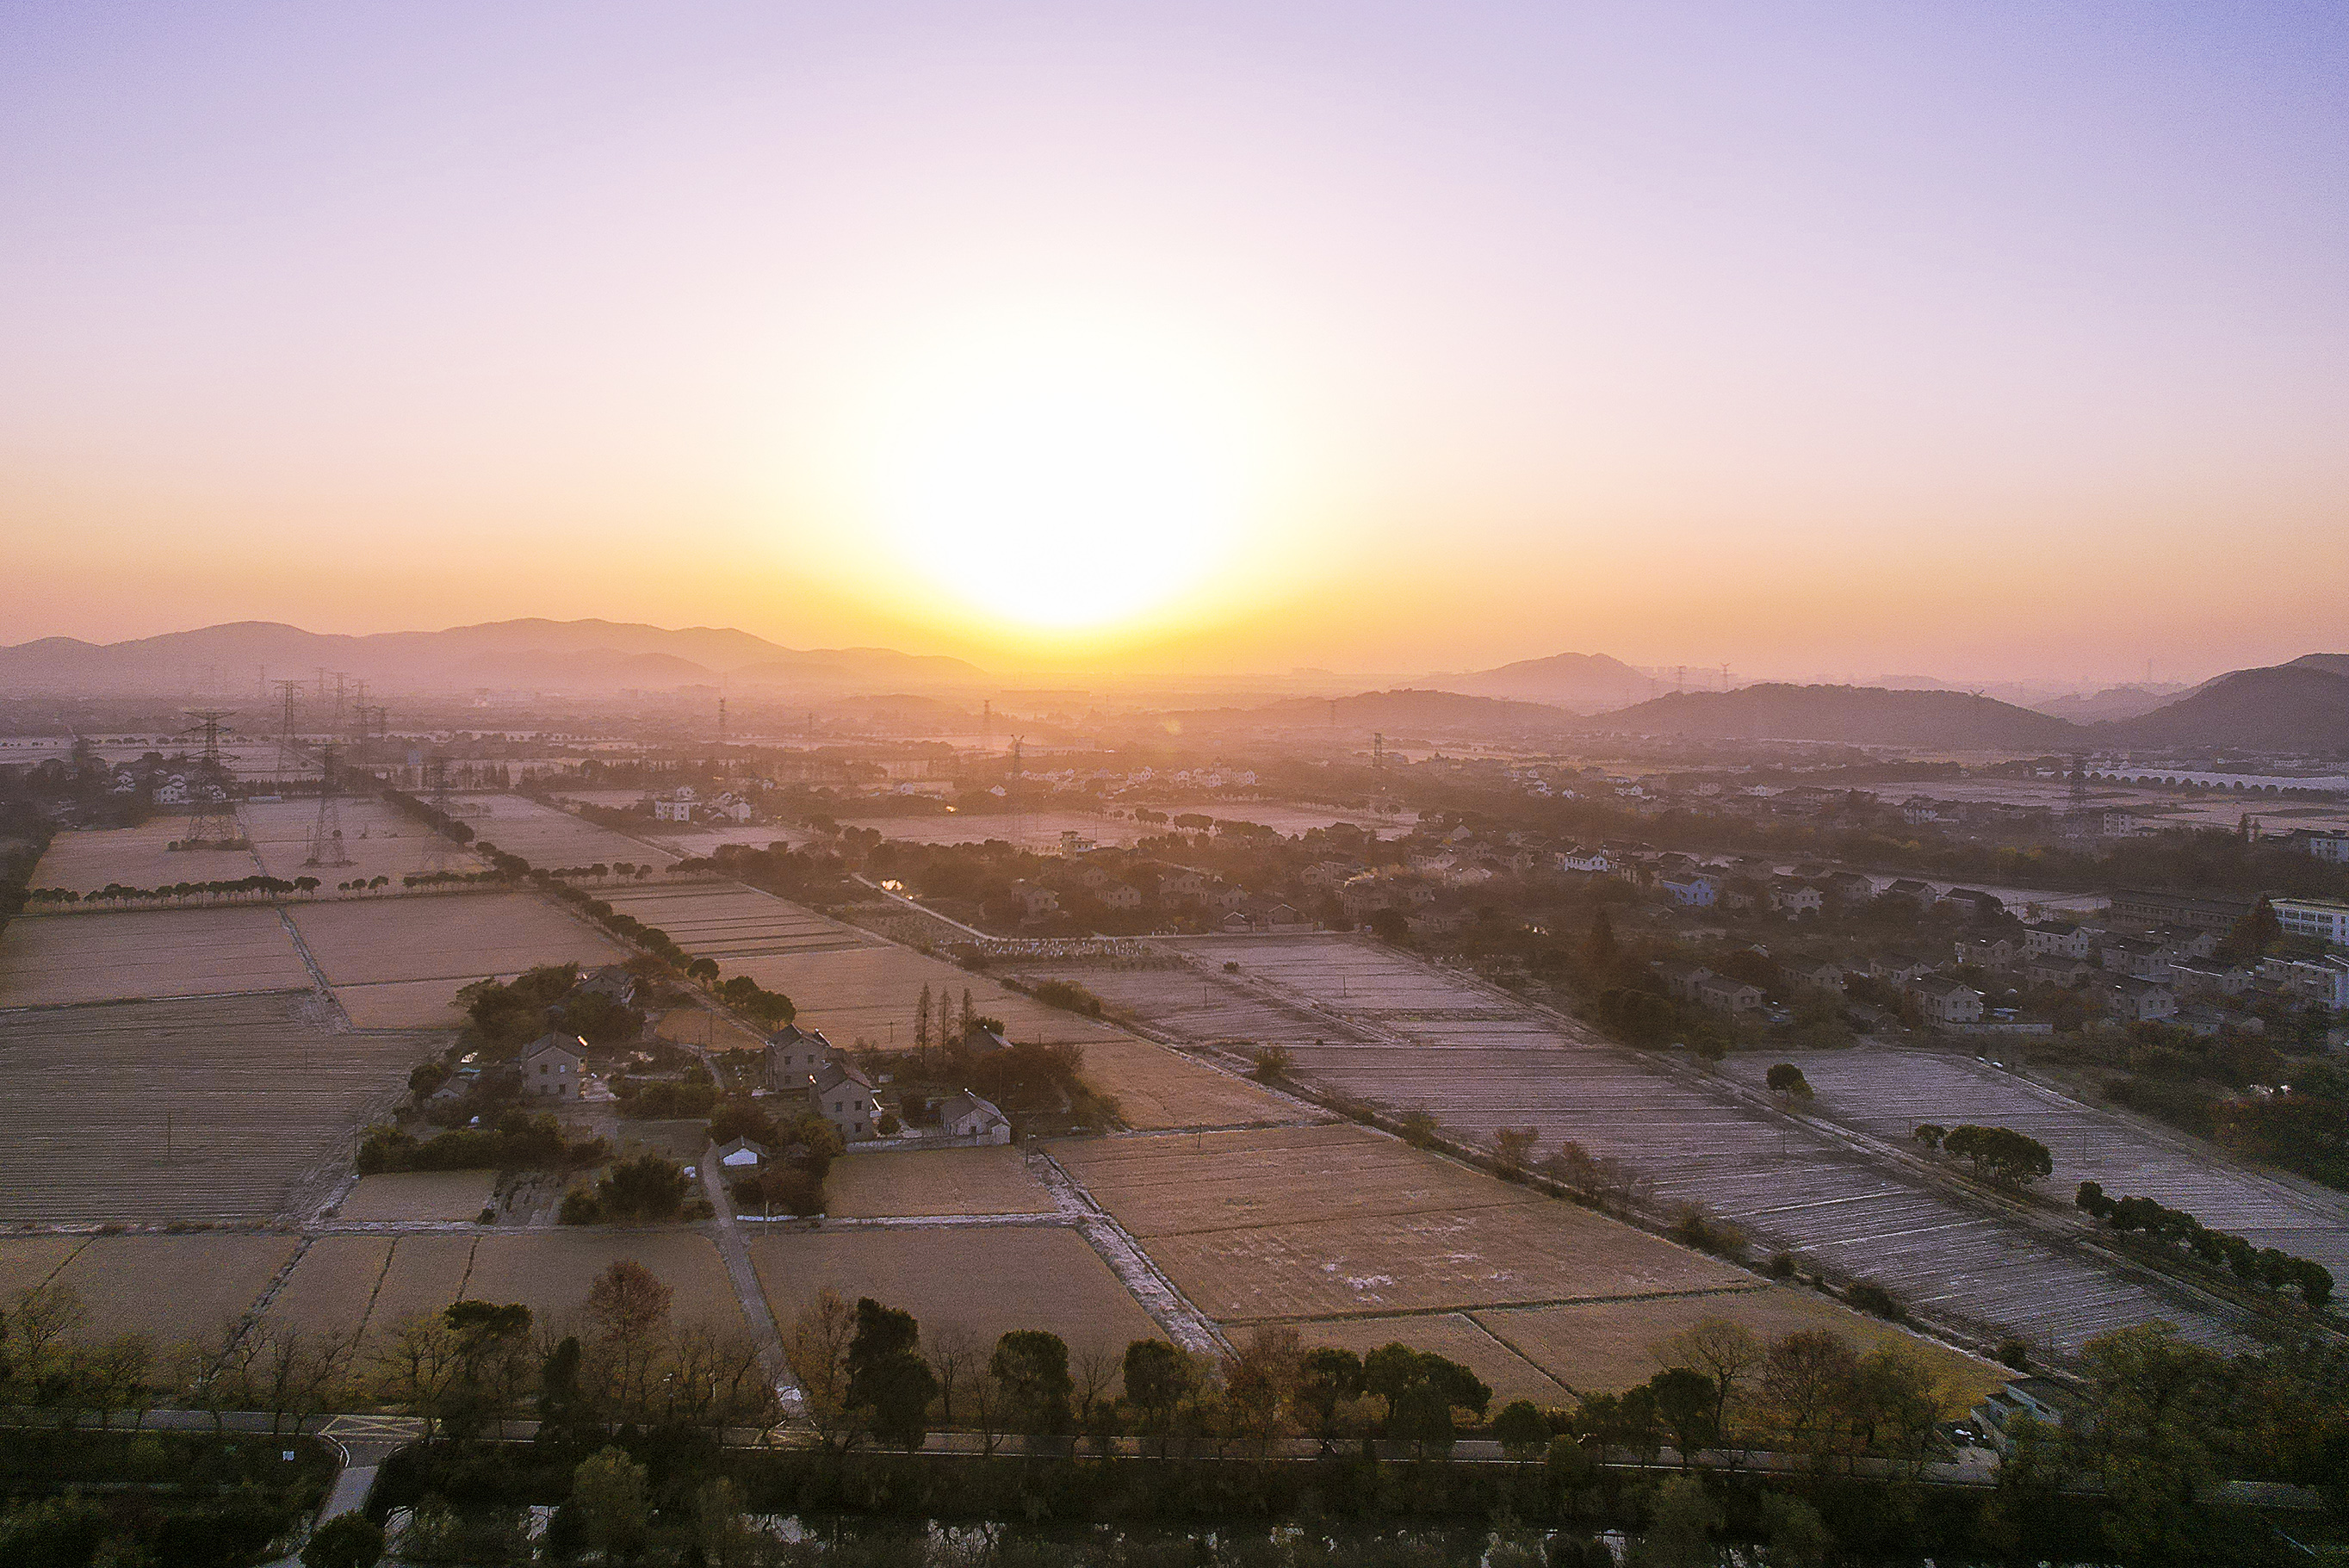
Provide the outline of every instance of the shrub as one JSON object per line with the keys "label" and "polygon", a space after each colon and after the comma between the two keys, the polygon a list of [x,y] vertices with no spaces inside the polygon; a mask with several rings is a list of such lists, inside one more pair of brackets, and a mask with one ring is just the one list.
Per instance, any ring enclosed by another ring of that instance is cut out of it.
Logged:
{"label": "shrub", "polygon": [[1905,1305],[1890,1291],[1871,1282],[1854,1283],[1846,1293],[1846,1298],[1850,1305],[1892,1322],[1904,1322],[1908,1316]]}

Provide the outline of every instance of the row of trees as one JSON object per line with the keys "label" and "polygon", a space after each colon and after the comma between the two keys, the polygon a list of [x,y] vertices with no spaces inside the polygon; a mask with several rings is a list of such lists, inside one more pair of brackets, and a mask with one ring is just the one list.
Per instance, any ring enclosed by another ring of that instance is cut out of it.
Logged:
{"label": "row of trees", "polygon": [[[66,906],[83,903],[117,905],[200,898],[239,900],[266,899],[311,894],[322,885],[319,878],[306,875],[289,880],[258,873],[242,878],[183,882],[145,889],[115,882],[86,894],[64,889],[31,888],[24,894],[26,904]],[[353,884],[344,883],[338,891],[348,891]]]}
{"label": "row of trees", "polygon": [[2052,1173],[2052,1153],[2044,1143],[2013,1129],[1964,1124],[1950,1130],[1934,1123],[1919,1123],[1912,1135],[1920,1145],[1968,1161],[1976,1176],[2004,1186],[2022,1187]]}
{"label": "row of trees", "polygon": [[2320,1309],[2329,1302],[2334,1286],[2332,1274],[2322,1264],[2271,1248],[2257,1248],[2242,1236],[2207,1228],[2190,1212],[2169,1208],[2142,1195],[2113,1199],[2095,1181],[2081,1182],[2074,1200],[2076,1207],[2122,1233],[2139,1233],[2189,1252],[2207,1265],[2224,1265],[2239,1280],[2278,1290],[2297,1288],[2309,1306]]}

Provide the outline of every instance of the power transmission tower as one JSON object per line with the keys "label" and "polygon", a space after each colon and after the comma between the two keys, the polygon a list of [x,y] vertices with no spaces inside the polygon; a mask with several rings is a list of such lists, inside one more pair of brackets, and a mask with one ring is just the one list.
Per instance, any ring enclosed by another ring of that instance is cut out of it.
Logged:
{"label": "power transmission tower", "polygon": [[275,783],[277,793],[284,794],[289,778],[297,777],[305,765],[298,746],[296,727],[297,694],[306,683],[298,678],[276,680],[282,699],[282,726],[275,767]]}
{"label": "power transmission tower", "polygon": [[454,864],[453,841],[446,831],[446,824],[453,820],[453,804],[449,779],[449,760],[445,753],[434,752],[426,758],[422,781],[427,802],[440,817],[440,824],[431,835],[424,853],[424,869],[429,872],[449,871]]}
{"label": "power transmission tower", "polygon": [[1383,769],[1383,732],[1374,732],[1373,741],[1372,766],[1374,769]]}
{"label": "power transmission tower", "polygon": [[1025,850],[1020,797],[1019,782],[1022,769],[1023,737],[1015,735],[1010,738],[1009,767],[1006,788],[1007,803],[1010,810],[1010,840],[1016,851]]}
{"label": "power transmission tower", "polygon": [[220,724],[235,710],[210,708],[187,710],[188,716],[198,720],[202,733],[202,750],[195,770],[191,798],[193,806],[186,839],[191,845],[234,845],[241,838],[235,809],[229,793],[231,774],[220,750]]}
{"label": "power transmission tower", "polygon": [[2068,796],[2068,827],[2073,833],[2084,835],[2090,831],[2091,807],[2089,799],[2086,756],[2075,753],[2072,755]]}
{"label": "power transmission tower", "polygon": [[353,863],[345,847],[336,796],[336,753],[332,745],[322,750],[322,772],[317,810],[304,866],[314,867],[345,867]]}

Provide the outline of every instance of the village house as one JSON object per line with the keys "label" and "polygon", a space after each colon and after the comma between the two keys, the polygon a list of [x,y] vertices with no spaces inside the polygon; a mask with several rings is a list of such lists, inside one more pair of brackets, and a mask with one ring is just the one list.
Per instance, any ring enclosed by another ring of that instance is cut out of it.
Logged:
{"label": "village house", "polygon": [[2231,996],[2240,995],[2251,988],[2254,977],[2252,972],[2244,966],[2205,958],[2183,957],[2171,964],[2168,980],[2177,990],[2194,995]]}
{"label": "village house", "polygon": [[802,1088],[810,1078],[824,1066],[837,1059],[837,1048],[818,1030],[805,1030],[789,1024],[766,1037],[764,1072],[769,1085],[779,1091],[793,1092]]}
{"label": "village house", "polygon": [[638,986],[637,978],[620,965],[606,965],[590,971],[581,977],[569,995],[574,997],[592,995],[603,998],[620,1007],[626,1007],[634,1005]]}
{"label": "village house", "polygon": [[941,1130],[949,1137],[974,1139],[986,1143],[1003,1144],[1010,1141],[1012,1128],[1009,1118],[992,1103],[966,1089],[938,1103]]}
{"label": "village house", "polygon": [[1692,869],[1659,874],[1656,884],[1682,907],[1711,907],[1716,901],[1719,883],[1715,874],[1702,870]]}
{"label": "village house", "polygon": [[1864,905],[1873,899],[1875,892],[1873,880],[1859,872],[1848,871],[1835,871],[1819,880],[1819,884],[1825,892],[1841,900],[1845,904],[1855,907]]}
{"label": "village house", "polygon": [[712,1157],[720,1171],[729,1174],[749,1174],[763,1169],[772,1156],[765,1146],[746,1138],[738,1138],[715,1150]]}
{"label": "village house", "polygon": [[1905,898],[1922,905],[1929,904],[1936,901],[1935,891],[1931,884],[1914,879],[1903,878],[1889,883],[1882,892],[1882,896]]}
{"label": "village house", "polygon": [[1837,961],[1812,959],[1791,961],[1781,965],[1781,972],[1790,987],[1838,994],[1844,990],[1844,966]]}
{"label": "village house", "polygon": [[2315,958],[2267,958],[2260,961],[2260,979],[2291,995],[2323,1005],[2336,1011],[2349,1010],[2349,958],[2330,954]]}
{"label": "village house", "polygon": [[1050,888],[1024,880],[1012,883],[1009,892],[1019,903],[1024,919],[1039,919],[1059,913],[1060,908],[1058,895]]}
{"label": "village house", "polygon": [[1611,874],[1617,868],[1617,861],[1603,848],[1588,849],[1577,846],[1561,851],[1557,855],[1559,870],[1601,874]]}
{"label": "village house", "polygon": [[2084,960],[2090,955],[2093,934],[2088,929],[2075,923],[2061,922],[2042,922],[2026,924],[2023,934],[2027,955],[2052,954]]}
{"label": "village house", "polygon": [[820,1068],[805,1088],[811,1110],[834,1127],[845,1142],[873,1139],[882,1110],[872,1081],[854,1067],[833,1061]]}
{"label": "village house", "polygon": [[1700,1000],[1698,988],[1702,982],[1712,977],[1713,972],[1704,966],[1678,960],[1657,960],[1649,966],[1663,980],[1671,995],[1693,1004]]}
{"label": "village house", "polygon": [[1957,980],[1928,975],[1907,984],[1906,990],[1916,998],[1921,1014],[1930,1022],[1940,1025],[1977,1024],[1982,1016],[1982,993]]}
{"label": "village house", "polygon": [[2127,1022],[2151,1022],[2169,1017],[2177,1012],[2176,994],[2167,986],[2152,980],[2124,975],[2110,978],[2104,986],[2107,1004],[2116,1017]]}
{"label": "village house", "polygon": [[2092,964],[2085,958],[2051,953],[2030,957],[2025,961],[2024,973],[2027,982],[2031,985],[2074,988],[2104,973],[2100,965]]}
{"label": "village house", "polygon": [[578,1099],[581,1089],[585,1043],[577,1037],[551,1033],[539,1037],[524,1049],[519,1060],[522,1092],[525,1099]]}
{"label": "village house", "polygon": [[1718,975],[1708,975],[1696,985],[1697,998],[1705,1006],[1733,1013],[1755,1010],[1763,1006],[1764,995],[1761,988],[1750,983]]}
{"label": "village house", "polygon": [[1979,922],[1995,919],[2004,913],[2003,900],[1983,890],[1961,887],[1952,887],[1944,892],[1937,902],[1942,905],[1961,909]]}
{"label": "village house", "polygon": [[1102,887],[1097,896],[1104,906],[1113,910],[1129,911],[1140,908],[1144,902],[1143,894],[1139,888],[1129,882],[1116,882]]}
{"label": "village house", "polygon": [[1933,973],[1936,966],[1926,960],[1909,954],[1895,952],[1889,952],[1871,958],[1868,971],[1873,977],[1903,986]]}
{"label": "village house", "polygon": [[1957,939],[1954,944],[1954,956],[1958,964],[1992,970],[2002,970],[2014,964],[2021,954],[2017,945],[2010,939],[2003,936]]}
{"label": "village house", "polygon": [[1824,907],[1825,895],[1816,884],[1783,878],[1771,888],[1772,906],[1792,917],[1818,914]]}

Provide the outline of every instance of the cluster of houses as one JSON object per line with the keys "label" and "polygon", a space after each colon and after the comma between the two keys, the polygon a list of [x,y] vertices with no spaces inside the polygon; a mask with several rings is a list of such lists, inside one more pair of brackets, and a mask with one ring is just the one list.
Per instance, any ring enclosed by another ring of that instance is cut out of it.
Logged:
{"label": "cluster of houses", "polygon": [[1142,857],[1113,848],[1075,849],[1062,862],[1036,880],[1014,882],[1011,891],[1026,921],[1045,920],[1062,912],[1063,899],[1081,892],[1112,911],[1133,911],[1151,906],[1201,913],[1226,931],[1293,931],[1312,929],[1311,919],[1286,902],[1257,893],[1202,870]]}
{"label": "cluster of houses", "polygon": [[[1864,975],[1909,995],[1928,1025],[1950,1030],[2002,1025],[1984,1012],[1989,995],[1967,977],[1974,973],[2015,987],[2053,988],[2093,995],[2118,1022],[2164,1022],[2206,1037],[2230,1029],[2258,1034],[2264,1026],[2248,1004],[2264,997],[2349,1010],[2349,953],[2314,957],[2273,957],[2245,965],[2218,958],[2218,932],[2165,927],[2137,934],[2068,922],[2046,921],[2025,925],[2015,934],[1995,930],[1958,935],[1945,955],[1888,951],[1852,960],[1808,956],[1783,960],[1775,966],[1787,992],[1842,994],[1854,975]],[[1684,1001],[1733,1014],[1759,1011],[1766,1003],[1763,987],[1687,961],[1666,960],[1652,966],[1672,995]]]}
{"label": "cluster of houses", "polygon": [[730,789],[712,792],[706,796],[696,786],[683,784],[666,793],[647,798],[653,820],[663,822],[688,823],[697,821],[746,824],[757,820],[757,812],[749,796]]}

